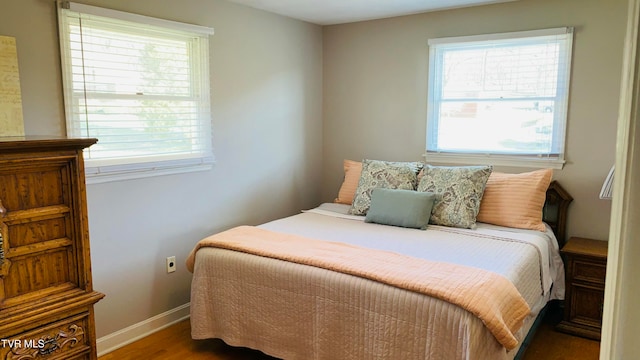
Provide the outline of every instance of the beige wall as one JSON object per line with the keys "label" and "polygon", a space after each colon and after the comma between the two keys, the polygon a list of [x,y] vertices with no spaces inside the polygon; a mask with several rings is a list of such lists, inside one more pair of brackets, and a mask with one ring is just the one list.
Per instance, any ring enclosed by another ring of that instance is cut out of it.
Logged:
{"label": "beige wall", "polygon": [[[425,147],[428,58],[427,40],[431,38],[569,26],[575,27],[574,49],[566,148],[566,164],[564,169],[555,171],[554,178],[560,181],[575,199],[570,209],[569,234],[607,240],[611,202],[597,198],[603,181],[614,160],[616,124],[627,0],[522,0],[514,2],[325,27],[323,31],[324,103],[324,147],[323,200],[334,198],[341,180],[342,158],[356,159],[421,160]],[[530,170],[525,168],[503,169],[498,170],[516,172]]]}
{"label": "beige wall", "polygon": [[[196,241],[209,234],[239,224],[255,224],[295,213],[318,203],[322,157],[322,34],[321,27],[218,0],[83,0],[78,2],[216,28],[210,41],[213,126],[216,163],[212,171],[91,185],[87,186],[94,287],[108,296],[96,306],[97,334],[101,337],[189,302],[190,276],[183,263]],[[0,13],[0,35],[16,36],[23,98],[24,116],[27,135],[61,135],[65,133],[55,6],[53,0],[3,1]],[[176,254],[179,265],[176,273],[165,274],[165,257]]]}

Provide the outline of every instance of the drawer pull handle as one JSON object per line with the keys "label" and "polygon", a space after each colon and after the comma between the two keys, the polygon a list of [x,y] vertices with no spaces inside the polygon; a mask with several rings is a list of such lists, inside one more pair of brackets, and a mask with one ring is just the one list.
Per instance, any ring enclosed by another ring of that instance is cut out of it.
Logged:
{"label": "drawer pull handle", "polygon": [[56,352],[63,351],[65,347],[73,348],[76,344],[81,343],[84,337],[84,332],[83,328],[74,324],[68,325],[68,331],[58,330],[58,333],[54,336],[48,335],[32,342],[37,347],[18,347],[12,348],[10,352],[6,355],[6,360],[18,360],[37,359],[41,356],[46,356]]}
{"label": "drawer pull handle", "polygon": [[41,342],[41,346],[39,349],[39,354],[42,355],[48,355],[59,349],[59,346],[56,338],[47,338],[49,339],[45,339]]}

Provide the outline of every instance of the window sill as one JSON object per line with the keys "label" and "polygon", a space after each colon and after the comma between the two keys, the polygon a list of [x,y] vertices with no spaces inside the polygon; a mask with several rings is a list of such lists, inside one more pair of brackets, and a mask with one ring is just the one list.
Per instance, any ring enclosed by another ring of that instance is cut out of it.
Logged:
{"label": "window sill", "polygon": [[424,153],[425,163],[442,164],[471,165],[482,165],[505,166],[536,168],[541,168],[562,169],[565,163],[563,159],[528,156],[491,155],[477,154],[464,154]]}
{"label": "window sill", "polygon": [[184,160],[153,162],[121,165],[93,166],[89,164],[85,167],[86,184],[94,184],[118,181],[122,181],[145,178],[175,174],[205,171],[212,170],[214,163],[213,159],[188,159]]}

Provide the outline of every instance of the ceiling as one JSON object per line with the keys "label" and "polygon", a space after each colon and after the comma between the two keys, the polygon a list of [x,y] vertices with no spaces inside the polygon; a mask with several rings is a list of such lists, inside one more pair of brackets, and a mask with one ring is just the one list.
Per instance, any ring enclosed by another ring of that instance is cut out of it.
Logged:
{"label": "ceiling", "polygon": [[446,9],[512,1],[516,0],[229,0],[232,2],[301,20],[321,25],[329,25],[392,17]]}

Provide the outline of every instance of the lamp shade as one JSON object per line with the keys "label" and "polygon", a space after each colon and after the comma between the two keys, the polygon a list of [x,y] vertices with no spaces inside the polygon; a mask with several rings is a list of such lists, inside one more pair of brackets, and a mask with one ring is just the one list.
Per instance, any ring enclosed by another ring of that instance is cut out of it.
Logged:
{"label": "lamp shade", "polygon": [[599,195],[600,199],[612,199],[613,190],[614,172],[615,166],[612,166],[602,186],[602,188]]}

